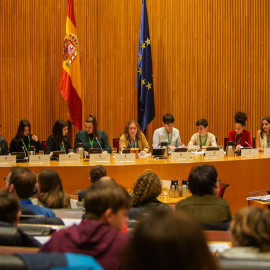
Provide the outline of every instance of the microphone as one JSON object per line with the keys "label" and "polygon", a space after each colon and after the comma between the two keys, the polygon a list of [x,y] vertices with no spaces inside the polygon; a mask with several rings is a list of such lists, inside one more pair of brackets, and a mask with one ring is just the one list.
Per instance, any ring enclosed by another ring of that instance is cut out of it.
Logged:
{"label": "microphone", "polygon": [[98,139],[97,138],[96,136],[95,138],[98,143],[101,150],[103,151],[103,150],[100,144]]}
{"label": "microphone", "polygon": [[62,142],[62,146],[65,151],[65,149],[64,142]]}
{"label": "microphone", "polygon": [[249,147],[253,148],[246,140],[245,142]]}
{"label": "microphone", "polygon": [[25,157],[26,160],[26,154],[24,146],[22,146],[22,147]]}

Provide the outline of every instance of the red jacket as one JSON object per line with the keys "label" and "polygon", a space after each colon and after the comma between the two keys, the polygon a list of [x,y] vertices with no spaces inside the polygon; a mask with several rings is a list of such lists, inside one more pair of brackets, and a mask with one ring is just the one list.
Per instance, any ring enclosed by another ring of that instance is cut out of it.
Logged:
{"label": "red jacket", "polygon": [[53,234],[52,238],[39,250],[42,252],[63,252],[80,253],[94,257],[101,265],[105,269],[115,270],[119,268],[123,251],[126,247],[130,237],[126,234],[119,232],[113,228],[99,221],[84,219],[80,225],[74,225],[66,229],[61,230]]}
{"label": "red jacket", "polygon": [[[244,147],[248,147],[252,146],[251,138],[250,133],[248,130],[245,130],[241,133],[243,134],[237,135],[236,139],[235,136],[236,133],[235,130],[233,130],[229,132],[229,141],[233,141],[236,146],[240,144],[240,145]],[[241,137],[241,139],[239,143],[238,142]]]}

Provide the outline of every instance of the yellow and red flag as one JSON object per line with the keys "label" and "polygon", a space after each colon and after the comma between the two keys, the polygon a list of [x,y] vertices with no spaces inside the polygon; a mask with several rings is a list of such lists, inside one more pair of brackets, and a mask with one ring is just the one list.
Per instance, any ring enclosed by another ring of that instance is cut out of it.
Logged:
{"label": "yellow and red flag", "polygon": [[82,104],[81,95],[82,97],[81,82],[79,48],[79,41],[78,41],[76,25],[74,11],[73,0],[68,0],[68,8],[66,26],[66,35],[64,40],[63,59],[63,67],[61,76],[60,87],[60,91],[62,95],[68,104],[70,116],[72,121],[79,130],[83,129],[82,128]]}

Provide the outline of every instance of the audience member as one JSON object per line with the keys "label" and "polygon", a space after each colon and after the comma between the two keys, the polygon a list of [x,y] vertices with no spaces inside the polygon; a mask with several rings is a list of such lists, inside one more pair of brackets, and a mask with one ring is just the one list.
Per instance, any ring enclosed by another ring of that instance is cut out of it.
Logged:
{"label": "audience member", "polygon": [[44,170],[38,174],[37,187],[38,192],[34,197],[32,200],[32,203],[37,205],[44,206],[50,208],[77,208],[76,202],[69,197],[69,195],[65,192],[63,188],[62,181],[59,176],[57,172],[53,170]]}
{"label": "audience member", "polygon": [[36,205],[33,205],[30,199],[29,198],[31,195],[35,187],[37,181],[36,179],[36,175],[31,171],[27,168],[23,167],[12,167],[11,172],[8,177],[8,180],[7,180],[9,184],[8,188],[9,192],[16,194],[19,197],[22,208],[29,210],[34,213],[38,215],[43,215],[46,217],[55,217],[55,214],[50,209]]}
{"label": "audience member", "polygon": [[169,114],[167,114],[163,116],[163,121],[162,123],[163,127],[159,128],[154,131],[152,147],[154,148],[158,148],[162,142],[166,142],[168,143],[168,147],[171,151],[175,149],[177,147],[181,146],[182,144],[179,131],[178,129],[174,128],[174,119],[173,115]]}
{"label": "audience member", "polygon": [[[20,210],[20,203],[17,197],[12,194],[4,192],[3,192],[1,193],[0,194],[0,227],[17,227],[19,222],[21,213]],[[31,236],[28,235],[18,229],[18,234],[19,232],[21,242],[21,246],[28,247],[40,247],[41,245],[40,243]],[[0,245],[2,245],[1,241],[0,239]]]}
{"label": "audience member", "polygon": [[199,227],[194,220],[182,213],[174,213],[162,210],[156,212],[152,215],[147,216],[144,220],[137,225],[132,239],[127,250],[122,269],[127,270],[147,270],[151,269],[160,270],[166,269],[175,270],[181,269],[190,270],[216,270],[217,267],[209,251],[203,235]]}
{"label": "audience member", "polygon": [[85,218],[80,225],[73,225],[73,226],[55,233],[50,240],[41,249],[42,252],[65,252],[80,253],[92,256],[99,262],[104,269],[119,269],[120,262],[123,252],[127,245],[130,237],[126,234],[121,233],[125,226],[128,220],[127,216],[127,212],[129,208],[129,196],[126,190],[116,184],[100,182],[102,183],[97,182],[90,187],[87,192],[84,200],[85,206]]}
{"label": "audience member", "polygon": [[230,221],[232,217],[229,205],[225,200],[216,196],[219,190],[219,181],[216,169],[210,165],[201,165],[192,170],[189,176],[188,181],[188,185],[191,192],[192,196],[185,199],[181,201],[176,204],[176,210],[184,210],[190,213],[198,222],[203,223],[219,223],[226,222]]}
{"label": "audience member", "polygon": [[259,252],[270,252],[270,211],[253,207],[247,207],[239,210],[235,216],[231,223],[232,243],[232,247],[254,247]]}
{"label": "audience member", "polygon": [[[107,175],[107,172],[104,166],[102,165],[95,165],[97,166],[93,166],[89,172],[89,180],[91,184],[95,183],[96,182],[102,177]],[[78,201],[81,202],[85,195],[87,190],[80,190],[78,194]]]}
{"label": "audience member", "polygon": [[148,213],[155,210],[160,209],[164,209],[171,210],[171,207],[159,201],[157,198],[161,193],[162,189],[162,186],[161,181],[157,174],[151,171],[149,172],[145,172],[141,175],[140,175],[136,181],[131,194],[131,206],[139,208],[143,213]]}

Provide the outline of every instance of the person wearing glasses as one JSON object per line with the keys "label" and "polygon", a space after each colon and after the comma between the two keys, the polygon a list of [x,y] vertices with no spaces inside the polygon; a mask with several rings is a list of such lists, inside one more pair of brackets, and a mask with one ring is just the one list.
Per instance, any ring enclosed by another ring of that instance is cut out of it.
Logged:
{"label": "person wearing glasses", "polygon": [[161,147],[160,146],[162,142],[167,142],[168,147],[170,151],[173,151],[175,148],[183,145],[181,141],[179,130],[174,127],[174,122],[175,120],[172,114],[165,114],[163,117],[163,121],[162,123],[163,127],[159,128],[154,131],[153,138],[152,147],[155,148]]}
{"label": "person wearing glasses", "polygon": [[189,176],[188,181],[188,186],[192,194],[192,196],[180,201],[176,205],[176,210],[189,212],[188,213],[200,223],[222,223],[229,222],[232,218],[230,207],[226,200],[216,197],[219,191],[219,185],[220,179],[218,179],[218,175],[216,170],[214,166],[208,165],[201,165],[192,170]]}
{"label": "person wearing glasses", "polygon": [[196,123],[197,128],[198,132],[192,135],[192,136],[189,143],[188,142],[188,147],[197,145],[201,147],[199,148],[213,147],[217,147],[216,139],[213,133],[208,132],[208,121],[205,119],[199,119]]}

